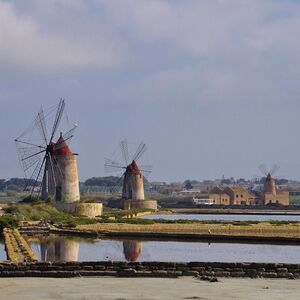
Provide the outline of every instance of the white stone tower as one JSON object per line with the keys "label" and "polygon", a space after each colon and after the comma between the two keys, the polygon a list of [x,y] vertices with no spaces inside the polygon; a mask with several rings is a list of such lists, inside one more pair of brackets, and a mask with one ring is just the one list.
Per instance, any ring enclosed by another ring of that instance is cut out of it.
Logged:
{"label": "white stone tower", "polygon": [[56,201],[61,201],[67,203],[71,203],[75,202],[80,201],[79,182],[78,174],[77,161],[76,155],[74,155],[66,143],[61,133],[57,142],[54,146],[53,156],[54,156],[58,165],[57,172],[61,173],[55,178],[58,178],[56,188]]}
{"label": "white stone tower", "polygon": [[127,166],[124,176],[122,195],[122,199],[125,200],[131,199],[134,200],[143,200],[145,199],[144,194],[143,175],[134,159],[131,164]]}

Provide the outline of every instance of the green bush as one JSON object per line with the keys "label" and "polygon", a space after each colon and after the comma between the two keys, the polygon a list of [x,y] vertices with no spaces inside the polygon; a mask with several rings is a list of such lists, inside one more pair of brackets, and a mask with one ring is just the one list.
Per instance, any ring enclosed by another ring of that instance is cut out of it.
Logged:
{"label": "green bush", "polygon": [[14,228],[18,227],[19,221],[19,220],[16,216],[12,215],[4,215],[0,217],[0,232],[2,232],[4,228]]}

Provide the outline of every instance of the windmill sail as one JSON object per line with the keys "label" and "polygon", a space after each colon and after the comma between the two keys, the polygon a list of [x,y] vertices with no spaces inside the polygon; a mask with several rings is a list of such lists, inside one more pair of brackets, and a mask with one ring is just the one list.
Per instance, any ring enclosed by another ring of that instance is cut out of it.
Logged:
{"label": "windmill sail", "polygon": [[[75,124],[70,130],[64,130],[62,123],[63,116],[66,115],[65,106],[65,100],[61,99],[56,107],[50,109],[45,113],[42,107],[32,123],[15,141],[18,154],[24,173],[25,179],[26,177],[32,186],[28,187],[31,191],[31,194],[36,193],[46,200],[50,197],[58,199],[64,198],[65,201],[71,197],[76,201],[79,199],[79,187],[77,169],[77,163],[75,158],[68,145],[73,136],[77,126]],[[48,136],[48,132],[47,124],[51,126],[50,136]],[[57,133],[60,128],[61,133],[59,138],[57,138]]]}

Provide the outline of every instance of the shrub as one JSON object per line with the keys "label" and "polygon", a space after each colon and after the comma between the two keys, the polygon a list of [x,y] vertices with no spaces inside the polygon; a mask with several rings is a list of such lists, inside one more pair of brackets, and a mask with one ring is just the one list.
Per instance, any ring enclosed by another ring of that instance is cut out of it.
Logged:
{"label": "shrub", "polygon": [[0,232],[2,232],[4,228],[15,228],[17,227],[19,223],[19,219],[15,216],[13,215],[4,215],[0,217]]}

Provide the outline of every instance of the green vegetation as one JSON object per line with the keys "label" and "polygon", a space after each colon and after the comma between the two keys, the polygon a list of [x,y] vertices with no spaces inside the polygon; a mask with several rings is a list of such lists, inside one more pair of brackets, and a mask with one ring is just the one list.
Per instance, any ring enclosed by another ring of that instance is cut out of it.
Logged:
{"label": "green vegetation", "polygon": [[111,223],[134,224],[139,224],[143,225],[156,224],[214,224],[225,225],[244,226],[253,225],[263,223],[268,223],[272,225],[278,226],[283,225],[297,225],[300,223],[296,221],[268,221],[264,222],[258,221],[229,221],[207,220],[195,220],[179,219],[175,220],[159,219],[150,219],[134,218],[126,217],[125,211],[121,211],[119,215],[115,213],[107,214],[102,216],[99,223]]}
{"label": "green vegetation", "polygon": [[82,217],[74,216],[68,213],[58,210],[50,204],[40,203],[37,201],[36,203],[28,204],[22,204],[12,205],[5,209],[6,212],[10,214],[18,220],[27,221],[46,221],[52,224],[58,224],[69,227],[75,227],[78,225],[88,224],[92,224],[97,223],[97,221],[86,217]]}
{"label": "green vegetation", "polygon": [[148,219],[132,218],[123,218],[109,219],[109,221],[107,217],[103,217],[105,218],[101,218],[101,219],[99,222],[103,224],[106,223],[106,224],[113,223],[131,224],[134,224],[149,225],[157,223],[153,220]]}
{"label": "green vegetation", "polygon": [[127,210],[109,208],[104,206],[103,209],[103,214],[102,218],[110,219],[114,218],[118,219],[119,218],[133,218],[137,216],[137,214],[142,213],[155,211],[156,210],[146,209],[133,209],[126,211]]}
{"label": "green vegetation", "polygon": [[292,196],[291,194],[290,199],[290,205],[300,205],[300,195]]}
{"label": "green vegetation", "polygon": [[19,222],[19,218],[17,216],[11,215],[4,215],[0,217],[0,230],[1,234],[3,230],[5,228],[16,228],[18,226]]}
{"label": "green vegetation", "polygon": [[118,183],[119,186],[121,186],[121,182],[119,182],[119,177],[113,176],[107,176],[105,177],[93,177],[88,179],[83,183],[87,186],[95,186],[110,187],[114,187]]}

